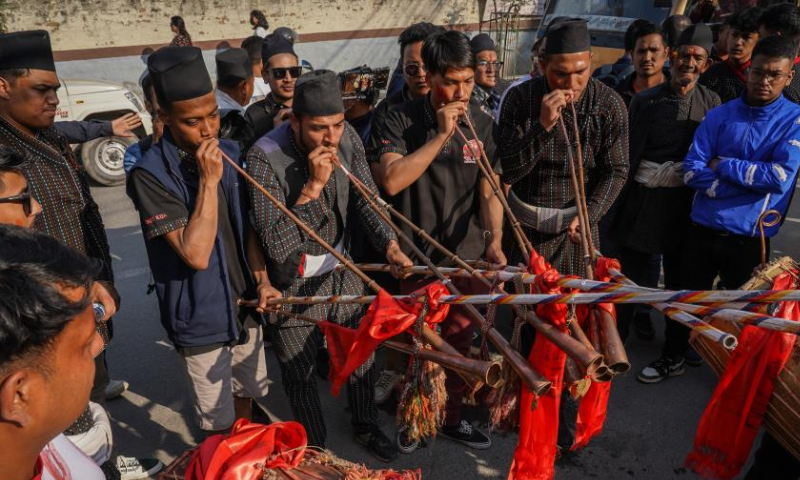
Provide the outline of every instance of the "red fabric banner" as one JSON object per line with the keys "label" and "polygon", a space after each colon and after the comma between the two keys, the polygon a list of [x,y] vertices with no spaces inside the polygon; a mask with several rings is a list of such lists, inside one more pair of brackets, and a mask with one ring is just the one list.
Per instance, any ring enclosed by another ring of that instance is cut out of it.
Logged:
{"label": "red fabric banner", "polygon": [[251,423],[245,419],[240,419],[234,424],[230,435],[219,434],[208,438],[200,446],[191,459],[185,475],[185,480],[258,480],[262,477],[264,468],[282,468],[289,469],[297,467],[301,462],[305,454],[307,443],[306,432],[302,425],[296,422],[288,422],[265,425]]}
{"label": "red fabric banner", "polygon": [[[534,369],[552,382],[552,388],[539,398],[522,383],[520,398],[520,416],[519,439],[510,471],[508,476],[508,480],[548,480],[553,478],[555,470],[554,464],[557,452],[557,440],[560,400],[563,387],[563,376],[566,354],[543,335],[537,335],[528,359]],[[538,276],[533,288],[537,293],[550,294],[561,293],[561,288],[557,286],[559,276],[558,272],[550,267],[541,256],[534,252],[530,262],[530,271]],[[543,320],[566,331],[567,304],[544,304],[536,306],[536,315]]]}
{"label": "red fabric banner", "polygon": [[341,387],[352,373],[367,360],[382,342],[404,332],[415,323],[424,305],[414,298],[425,295],[430,309],[424,321],[430,326],[443,321],[449,310],[449,304],[438,302],[441,297],[450,293],[441,282],[434,282],[415,292],[406,300],[397,300],[383,290],[379,292],[367,311],[358,328],[354,330],[329,322],[320,322],[318,325],[325,335],[327,340],[331,368],[329,378],[333,395],[338,396]]}
{"label": "red fabric banner", "polygon": [[[590,440],[601,433],[606,418],[608,401],[610,393],[611,382],[600,383],[592,382],[587,392],[580,401],[576,427],[575,441],[570,450],[574,451],[583,448],[588,444]],[[613,268],[621,270],[618,260],[600,257],[597,264],[595,274],[596,279],[603,282],[608,282],[612,279],[608,269]],[[594,319],[588,318],[592,308],[607,310],[616,320],[616,314],[613,304],[600,304],[579,306],[576,313],[578,317],[579,324],[583,326]],[[587,328],[587,335],[591,335],[591,329]]]}
{"label": "red fabric banner", "polygon": [[[773,392],[774,383],[790,356],[796,339],[796,335],[763,329],[755,326],[745,326],[740,335],[738,347],[733,351],[711,400],[700,421],[692,451],[686,459],[686,466],[705,478],[725,480],[734,478],[746,462],[754,440],[762,423],[764,414]],[[782,302],[775,316],[796,321],[800,320],[800,309],[797,302]],[[798,288],[794,276],[797,272],[782,274],[775,279],[772,288],[781,290]]]}

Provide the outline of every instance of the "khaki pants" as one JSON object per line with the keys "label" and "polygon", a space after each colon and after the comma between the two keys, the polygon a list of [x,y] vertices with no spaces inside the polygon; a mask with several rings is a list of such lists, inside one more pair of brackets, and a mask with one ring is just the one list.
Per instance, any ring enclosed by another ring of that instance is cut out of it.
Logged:
{"label": "khaki pants", "polygon": [[187,356],[182,355],[193,390],[193,399],[202,430],[213,431],[224,430],[231,427],[235,420],[233,397],[248,398],[260,398],[268,393],[267,367],[266,363],[262,327],[249,318],[245,324],[249,334],[248,342],[242,345],[224,346],[209,352]]}

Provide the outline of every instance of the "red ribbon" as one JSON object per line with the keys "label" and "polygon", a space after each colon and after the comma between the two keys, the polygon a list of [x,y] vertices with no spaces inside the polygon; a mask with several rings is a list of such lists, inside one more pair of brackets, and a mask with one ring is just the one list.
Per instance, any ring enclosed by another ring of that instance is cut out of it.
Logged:
{"label": "red ribbon", "polygon": [[[729,359],[715,392],[700,421],[692,451],[686,459],[686,466],[705,478],[726,480],[734,478],[746,462],[754,440],[762,423],[764,414],[773,392],[774,383],[790,356],[797,337],[793,334],[773,331],[753,326],[745,326],[739,338],[739,343]],[[782,302],[775,316],[796,321],[800,320],[800,309],[797,302]],[[796,289],[797,285],[794,276],[797,272],[787,272],[777,276],[771,289]]]}
{"label": "red ribbon", "polygon": [[416,322],[423,306],[416,298],[422,295],[427,297],[429,308],[425,321],[429,326],[443,321],[449,311],[449,304],[442,303],[439,299],[450,293],[441,282],[434,282],[413,293],[409,299],[397,300],[383,290],[379,291],[356,330],[344,327],[331,322],[320,322],[318,325],[325,335],[327,340],[331,368],[329,378],[333,395],[337,396],[342,386],[351,374],[369,358],[381,342],[404,332]]}
{"label": "red ribbon", "polygon": [[749,60],[744,64],[738,67],[731,64],[730,60],[724,62],[728,67],[743,83],[747,83],[747,71],[751,64],[751,60]]}
{"label": "red ribbon", "polygon": [[[571,450],[575,451],[586,446],[590,440],[601,433],[606,418],[608,401],[610,393],[611,382],[598,383],[592,382],[587,392],[580,401],[577,420],[575,440]],[[603,282],[609,282],[612,278],[608,270],[612,268],[622,270],[619,261],[615,259],[600,257],[597,263],[595,274],[596,279]],[[585,325],[590,321],[600,321],[588,318],[592,308],[605,310],[616,319],[614,304],[603,303],[594,305],[582,305],[577,308],[578,324]],[[591,329],[587,329],[587,334],[591,336]]]}
{"label": "red ribbon", "polygon": [[234,424],[230,435],[221,434],[210,437],[203,442],[192,457],[186,471],[185,480],[258,480],[262,477],[264,469],[292,469],[300,465],[305,454],[307,443],[306,432],[302,425],[296,422],[288,422],[265,425],[251,423],[245,419],[240,419]]}
{"label": "red ribbon", "polygon": [[[552,382],[552,388],[545,394],[538,397],[522,383],[520,398],[520,418],[519,439],[508,478],[522,480],[548,480],[554,477],[557,448],[558,422],[561,394],[563,387],[563,376],[566,354],[543,335],[537,335],[528,359],[532,366],[546,378]],[[530,262],[530,271],[537,276],[533,287],[538,293],[549,294],[561,294],[561,289],[557,284],[560,275],[537,253],[533,252]],[[543,304],[536,307],[536,316],[566,332],[567,304]]]}

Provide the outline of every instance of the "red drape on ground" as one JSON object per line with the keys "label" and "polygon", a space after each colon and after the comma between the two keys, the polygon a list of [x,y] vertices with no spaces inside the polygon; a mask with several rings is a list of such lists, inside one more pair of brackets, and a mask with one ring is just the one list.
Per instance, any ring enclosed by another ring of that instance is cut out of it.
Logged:
{"label": "red drape on ground", "polygon": [[[601,432],[606,418],[608,400],[611,386],[611,382],[600,383],[592,382],[589,389],[580,401],[576,427],[575,440],[571,450],[577,450],[586,446],[590,440]],[[595,276],[598,281],[609,282],[611,278],[609,271],[610,267],[621,270],[618,260],[600,257],[596,267]],[[607,311],[616,319],[614,304],[603,303],[605,304],[585,305],[579,306],[576,312],[580,326],[584,326],[589,320],[588,316],[591,309],[602,309]]]}
{"label": "red drape on ground", "polygon": [[[552,388],[539,398],[522,383],[520,397],[520,416],[519,439],[510,471],[508,476],[509,480],[548,480],[553,478],[556,454],[560,400],[563,386],[563,376],[566,354],[543,335],[537,335],[528,359],[534,369],[552,382]],[[534,287],[538,293],[551,294],[561,293],[561,288],[556,285],[559,278],[558,272],[550,267],[541,256],[534,252],[530,264],[530,271],[537,275]],[[544,304],[536,306],[536,315],[543,320],[566,331],[567,304]]]}
{"label": "red drape on ground", "polygon": [[450,293],[441,282],[434,282],[411,294],[412,299],[397,300],[383,290],[379,291],[356,331],[330,322],[321,322],[317,324],[326,336],[331,368],[329,378],[333,395],[338,396],[341,387],[352,373],[370,357],[380,343],[405,331],[415,323],[424,305],[415,298],[423,295],[427,297],[429,308],[425,321],[429,326],[443,321],[449,310],[449,305],[439,302],[439,298]]}
{"label": "red drape on ground", "polygon": [[296,422],[287,422],[268,425],[254,424],[245,419],[239,419],[234,425],[230,435],[221,434],[210,437],[202,443],[191,459],[185,475],[185,480],[259,480],[263,474],[263,468],[282,468],[289,469],[297,467],[301,462],[305,454],[307,442],[306,432],[302,425]]}
{"label": "red drape on ground", "polygon": [[[771,397],[775,381],[791,354],[796,338],[793,334],[773,331],[753,326],[745,326],[739,337],[739,343],[729,359],[715,392],[700,421],[693,448],[686,460],[687,467],[706,478],[725,480],[734,478],[745,463]],[[782,302],[776,316],[796,321],[800,320],[800,309],[797,302]],[[772,288],[781,290],[797,288],[793,275],[787,272],[776,277]]]}

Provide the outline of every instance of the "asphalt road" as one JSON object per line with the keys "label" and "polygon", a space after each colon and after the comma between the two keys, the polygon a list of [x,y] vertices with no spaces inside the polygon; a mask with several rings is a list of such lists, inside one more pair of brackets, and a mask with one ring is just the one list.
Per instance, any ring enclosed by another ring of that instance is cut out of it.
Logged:
{"label": "asphalt road", "polygon": [[[159,321],[156,295],[145,295],[150,272],[137,215],[121,187],[92,189],[101,209],[109,237],[118,287],[122,296],[122,309],[115,319],[115,337],[107,353],[112,378],[130,381],[130,391],[107,405],[114,420],[114,439],[117,453],[130,456],[157,457],[167,464],[202,439],[189,398],[189,388],[178,357],[167,340]],[[664,321],[658,318],[656,326],[659,335],[655,341],[645,342],[632,338],[627,349],[634,368],[630,373],[614,380],[604,432],[583,451],[558,463],[556,478],[565,480],[595,479],[633,479],[662,480],[699,478],[683,469],[683,462],[691,447],[696,426],[716,384],[716,377],[708,367],[688,368],[686,374],[655,385],[642,385],[635,380],[635,373],[659,355]],[[474,452],[443,438],[409,456],[401,456],[391,467],[396,468],[420,468],[425,479],[444,479],[505,478],[516,443],[516,434],[494,434],[492,449]],[[328,447],[341,457],[376,467],[384,467],[352,440],[348,414],[344,410],[346,399],[330,397],[327,381],[318,382],[327,418]],[[270,393],[259,401],[275,420],[291,420],[289,406],[281,385],[280,371],[271,351],[268,356],[272,383]],[[787,254],[799,259],[800,209],[795,203],[783,228],[773,245],[774,254]],[[386,431],[395,432],[394,418],[383,412],[381,419]]]}

